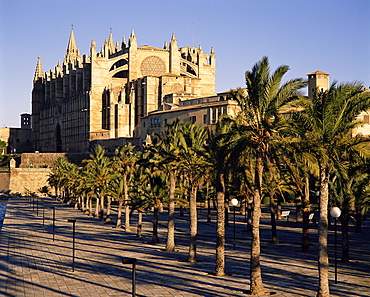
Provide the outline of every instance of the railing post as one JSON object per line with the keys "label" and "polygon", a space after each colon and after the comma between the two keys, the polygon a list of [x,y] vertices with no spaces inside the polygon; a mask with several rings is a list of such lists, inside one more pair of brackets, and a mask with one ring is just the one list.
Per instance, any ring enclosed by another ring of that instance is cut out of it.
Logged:
{"label": "railing post", "polygon": [[68,219],[68,223],[69,222],[73,223],[73,242],[72,251],[73,249],[72,254],[72,272],[74,272],[75,260],[75,226],[76,220],[74,219]]}

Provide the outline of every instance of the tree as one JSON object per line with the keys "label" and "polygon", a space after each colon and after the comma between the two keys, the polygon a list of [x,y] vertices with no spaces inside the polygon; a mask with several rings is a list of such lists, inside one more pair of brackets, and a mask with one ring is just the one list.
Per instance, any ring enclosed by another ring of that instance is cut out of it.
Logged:
{"label": "tree", "polygon": [[[118,188],[117,197],[119,201],[119,217],[117,221],[116,227],[120,227],[121,223],[121,214],[122,202],[125,206],[125,232],[131,232],[130,223],[130,206],[129,201],[130,201],[128,193],[129,193],[129,186],[133,171],[134,166],[137,159],[137,152],[135,148],[132,144],[128,142],[124,145],[116,149],[116,155],[114,159],[114,166],[115,168],[121,176],[121,178],[117,177],[116,185]],[[119,191],[122,189],[122,192]]]}
{"label": "tree", "polygon": [[224,116],[217,122],[215,134],[210,139],[209,151],[210,155],[210,164],[211,162],[215,177],[215,183],[217,207],[217,217],[216,240],[216,261],[215,276],[221,276],[225,275],[225,193],[226,189],[225,180],[225,176],[229,171],[231,151],[233,146],[233,131],[234,121],[228,117]]}
{"label": "tree", "polygon": [[351,155],[368,155],[368,153],[364,148],[364,143],[365,139],[360,135],[353,136],[352,131],[362,122],[355,120],[361,111],[370,109],[370,92],[363,92],[363,85],[357,83],[347,83],[339,85],[333,83],[329,89],[325,91],[321,91],[317,90],[312,100],[306,99],[302,99],[299,103],[301,110],[294,113],[296,123],[302,125],[306,131],[301,139],[295,140],[302,143],[302,148],[316,160],[319,170],[320,195],[319,200],[319,223],[318,227],[319,243],[319,258],[318,262],[319,280],[319,284],[317,296],[322,297],[330,296],[328,277],[328,273],[329,265],[327,247],[328,223],[329,183],[331,174],[335,171],[345,174],[347,163],[344,161]]}
{"label": "tree", "polygon": [[113,175],[112,166],[112,162],[110,158],[106,155],[106,151],[100,144],[94,148],[93,154],[90,154],[90,159],[84,160],[86,164],[85,168],[86,180],[86,184],[93,192],[95,196],[96,200],[95,217],[99,217],[103,221],[104,209],[104,198],[108,192],[108,187],[111,179]]}
{"label": "tree", "polygon": [[236,149],[241,155],[245,154],[254,159],[254,187],[253,200],[252,223],[252,241],[250,265],[250,291],[252,295],[263,295],[265,292],[263,285],[260,262],[260,239],[259,228],[261,212],[263,162],[270,157],[271,151],[270,146],[279,130],[279,125],[284,119],[280,113],[281,109],[300,94],[298,90],[302,88],[307,84],[303,79],[296,79],[290,80],[281,85],[282,79],[285,73],[289,70],[289,66],[279,66],[271,76],[270,71],[269,62],[267,57],[263,57],[259,62],[255,64],[251,71],[246,71],[245,76],[247,89],[246,94],[236,93],[231,94],[238,101],[241,107],[241,111],[238,119],[240,122],[239,129],[240,139]]}
{"label": "tree", "polygon": [[164,199],[168,194],[166,187],[166,178],[164,173],[159,166],[159,162],[161,158],[157,151],[155,147],[151,146],[145,147],[143,152],[139,163],[140,167],[140,171],[138,177],[140,181],[140,185],[138,189],[140,194],[139,197],[142,201],[138,203],[139,208],[149,209],[152,206],[154,210],[153,215],[153,228],[152,243],[159,243],[158,230],[159,214],[160,209]]}
{"label": "tree", "polygon": [[167,130],[158,135],[159,141],[156,146],[158,153],[161,158],[159,166],[167,173],[167,183],[169,192],[168,201],[168,219],[167,238],[165,251],[172,252],[175,250],[175,193],[176,188],[177,176],[179,172],[181,160],[180,157],[180,138],[181,128],[183,124],[177,120],[167,126]]}
{"label": "tree", "polygon": [[189,200],[190,222],[190,239],[188,261],[191,262],[196,262],[196,248],[197,226],[197,212],[196,203],[197,191],[203,180],[203,172],[209,165],[208,161],[207,163],[205,144],[207,138],[208,132],[206,128],[192,124],[188,122],[182,126],[180,136],[180,146],[181,170],[188,180],[189,186]]}

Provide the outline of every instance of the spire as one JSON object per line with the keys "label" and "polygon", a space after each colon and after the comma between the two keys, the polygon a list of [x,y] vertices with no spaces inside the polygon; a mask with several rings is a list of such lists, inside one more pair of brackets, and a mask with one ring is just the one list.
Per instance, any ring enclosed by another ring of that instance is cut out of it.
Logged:
{"label": "spire", "polygon": [[76,59],[77,59],[79,55],[79,51],[77,48],[76,42],[74,34],[73,26],[72,24],[72,29],[70,35],[68,46],[66,51],[66,55],[64,61],[65,63],[69,63],[73,62],[74,63]]}
{"label": "spire", "polygon": [[58,63],[56,67],[55,68],[55,73],[56,77],[61,77],[62,73],[61,75],[62,71],[62,67],[59,59],[58,62]]}
{"label": "spire", "polygon": [[35,71],[34,82],[35,82],[41,78],[42,80],[43,76],[43,71],[41,62],[40,57],[39,55],[38,58],[36,69]]}
{"label": "spire", "polygon": [[209,64],[211,65],[215,65],[216,58],[215,55],[214,46],[211,47],[211,48],[209,60]]}
{"label": "spire", "polygon": [[168,44],[166,39],[164,42],[164,48],[163,46],[164,49],[168,49]]}
{"label": "spire", "polygon": [[129,47],[137,47],[137,41],[134,31],[134,29],[132,29],[131,34],[129,40]]}
{"label": "spire", "polygon": [[172,31],[172,36],[170,42],[170,49],[173,50],[178,50],[178,46],[177,41],[175,37],[175,33],[173,32]]}
{"label": "spire", "polygon": [[112,32],[112,28],[110,28],[110,32],[108,42],[109,51],[110,53],[114,53],[115,49],[113,37]]}
{"label": "spire", "polygon": [[126,44],[126,40],[125,36],[123,36],[122,41],[122,47],[121,45],[122,49],[124,49],[128,46]]}
{"label": "spire", "polygon": [[92,39],[90,49],[90,53],[91,57],[96,57],[97,53],[96,52],[96,41],[95,43],[94,39]]}

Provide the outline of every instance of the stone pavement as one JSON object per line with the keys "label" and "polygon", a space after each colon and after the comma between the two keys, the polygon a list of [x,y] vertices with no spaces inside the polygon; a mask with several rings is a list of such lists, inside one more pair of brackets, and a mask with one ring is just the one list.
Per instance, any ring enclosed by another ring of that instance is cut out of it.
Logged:
{"label": "stone pavement", "polygon": [[[122,265],[122,257],[137,258],[137,273],[136,296],[248,296],[245,291],[249,289],[249,265],[250,233],[246,231],[246,227],[243,216],[236,214],[236,250],[233,249],[233,224],[227,227],[226,264],[227,277],[216,277],[211,274],[215,268],[215,220],[214,213],[212,223],[205,223],[206,210],[199,211],[197,263],[186,263],[188,248],[188,217],[177,214],[176,223],[176,239],[177,251],[172,253],[164,252],[166,233],[166,213],[161,214],[159,232],[161,243],[151,244],[151,213],[144,217],[143,238],[138,238],[135,233],[128,233],[86,215],[81,212],[50,198],[40,198],[38,217],[34,206],[26,198],[11,197],[8,203],[6,215],[0,235],[0,296],[131,296],[131,281],[132,265]],[[261,227],[262,247],[261,262],[265,289],[277,296],[315,296],[318,284],[317,261],[317,236],[316,225],[311,224],[311,252],[305,253],[300,252],[301,225],[293,221],[278,221],[278,233],[280,244],[274,245],[270,244],[269,213],[264,209]],[[333,229],[329,231],[330,271],[330,285],[332,296],[370,296],[370,231],[368,227],[362,234],[351,233],[351,262],[345,264],[338,261],[338,283],[334,284],[333,251]],[[72,223],[67,222],[68,219],[76,219],[76,248],[75,269],[72,273]],[[56,206],[55,240],[53,242],[52,215],[51,206]],[[338,260],[340,257],[340,248],[338,244]],[[135,214],[131,226],[135,226]],[[43,218],[42,202],[44,206],[44,225]],[[342,239],[339,233],[338,242]]]}

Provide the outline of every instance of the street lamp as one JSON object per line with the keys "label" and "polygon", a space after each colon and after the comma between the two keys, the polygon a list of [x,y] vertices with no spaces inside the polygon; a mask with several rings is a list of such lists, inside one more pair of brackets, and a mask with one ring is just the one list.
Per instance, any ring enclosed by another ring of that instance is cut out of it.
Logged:
{"label": "street lamp", "polygon": [[235,206],[237,206],[239,202],[236,198],[232,198],[234,199],[231,199],[231,203],[233,206],[233,217],[234,221],[233,228],[233,248],[235,251]]}
{"label": "street lamp", "polygon": [[330,209],[330,214],[335,220],[335,284],[337,284],[337,218],[340,217],[341,213],[341,209],[338,207],[334,207]]}

